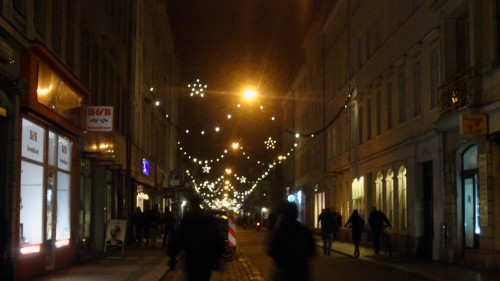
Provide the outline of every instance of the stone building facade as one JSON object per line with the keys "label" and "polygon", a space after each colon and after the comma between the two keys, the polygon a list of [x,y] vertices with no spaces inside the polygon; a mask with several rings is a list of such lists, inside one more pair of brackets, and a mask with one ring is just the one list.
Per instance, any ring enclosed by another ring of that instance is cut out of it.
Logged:
{"label": "stone building facade", "polygon": [[[297,132],[298,140],[285,135],[288,145],[296,144],[295,157],[284,165],[285,184],[291,194],[300,200],[303,221],[312,227],[317,227],[317,216],[322,208],[330,207],[340,212],[345,222],[355,208],[367,219],[373,205],[389,216],[393,226],[388,230],[397,253],[453,262],[462,262],[482,268],[500,268],[498,261],[500,246],[499,210],[495,203],[500,200],[498,186],[499,162],[498,123],[499,101],[498,78],[500,57],[498,1],[419,0],[399,1],[380,1],[341,0],[325,2],[304,41],[305,60],[284,102],[287,131]],[[349,229],[342,229],[341,239],[349,240]],[[365,235],[363,242],[369,244],[370,235]]]}

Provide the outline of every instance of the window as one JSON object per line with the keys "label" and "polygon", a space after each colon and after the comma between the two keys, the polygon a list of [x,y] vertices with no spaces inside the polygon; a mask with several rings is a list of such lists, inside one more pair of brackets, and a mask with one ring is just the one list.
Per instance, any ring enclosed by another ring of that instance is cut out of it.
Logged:
{"label": "window", "polygon": [[420,82],[421,84],[420,77],[420,63],[416,62],[413,66],[413,117],[417,116],[421,114],[421,93]]}
{"label": "window", "polygon": [[376,206],[378,210],[384,210],[384,201],[383,182],[383,177],[382,173],[379,172],[377,175],[375,183],[376,191]]}
{"label": "window", "polygon": [[320,226],[317,219],[321,212],[325,207],[325,192],[319,192],[315,194],[315,203],[314,216],[316,223],[317,227],[319,228]]}
{"label": "window", "polygon": [[401,72],[399,76],[399,124],[403,124],[406,120],[406,76],[404,72]]}
{"label": "window", "polygon": [[366,108],[367,106],[366,119],[367,123],[366,126],[367,132],[366,136],[367,140],[370,140],[371,138],[372,132],[372,120],[371,103],[371,99],[368,99],[367,101]]}
{"label": "window", "polygon": [[359,110],[358,115],[358,144],[362,144],[363,142],[363,109],[361,105],[360,105],[358,109]]}
{"label": "window", "polygon": [[435,108],[438,104],[438,88],[440,84],[440,60],[438,47],[435,47],[431,52],[431,56],[430,60],[431,64],[430,76],[431,74],[430,81],[430,108]]}
{"label": "window", "polygon": [[389,170],[386,174],[386,213],[388,218],[392,223],[394,216],[394,187],[393,178],[394,174],[392,170]]}
{"label": "window", "polygon": [[[68,246],[71,232],[70,223],[71,173],[72,141],[63,137],[52,131],[48,131],[43,127],[23,117],[22,122],[22,136],[20,204],[20,218],[19,225],[21,254],[40,252],[44,241],[53,241],[56,247]],[[47,150],[47,159],[43,158]],[[45,222],[45,232],[43,232],[44,226]]]}
{"label": "window", "polygon": [[382,112],[381,107],[381,93],[379,92],[377,92],[376,99],[376,131],[377,135],[380,135],[381,133],[382,122],[381,119]]}
{"label": "window", "polygon": [[392,128],[392,98],[392,84],[390,81],[387,85],[387,128],[388,130]]}
{"label": "window", "polygon": [[354,179],[353,183],[352,184],[352,202],[353,202],[352,206],[353,210],[357,209],[360,215],[364,214],[364,179],[365,178],[361,177],[358,179]]}
{"label": "window", "polygon": [[401,166],[398,173],[398,184],[399,206],[399,217],[400,229],[402,230],[406,230],[407,228],[407,181],[406,174],[407,172],[405,167]]}

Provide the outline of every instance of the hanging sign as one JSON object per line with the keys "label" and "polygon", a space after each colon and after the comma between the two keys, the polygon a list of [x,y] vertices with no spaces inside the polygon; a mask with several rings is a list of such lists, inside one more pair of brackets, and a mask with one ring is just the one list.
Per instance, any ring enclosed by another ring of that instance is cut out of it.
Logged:
{"label": "hanging sign", "polygon": [[483,114],[465,114],[461,116],[460,121],[460,131],[461,135],[477,135],[482,136],[487,135],[487,116]]}
{"label": "hanging sign", "polygon": [[96,132],[111,132],[113,129],[113,106],[88,106],[87,109],[87,126],[86,130]]}

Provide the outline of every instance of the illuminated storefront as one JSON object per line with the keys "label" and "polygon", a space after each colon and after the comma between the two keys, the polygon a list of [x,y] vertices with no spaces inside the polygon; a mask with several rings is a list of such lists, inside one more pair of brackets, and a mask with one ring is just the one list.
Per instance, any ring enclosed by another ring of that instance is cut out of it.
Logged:
{"label": "illuminated storefront", "polygon": [[[75,257],[74,235],[78,232],[78,203],[77,199],[79,174],[78,147],[79,138],[82,132],[82,110],[84,98],[87,93],[65,67],[56,60],[44,49],[37,47],[22,55],[22,72],[27,80],[27,93],[22,102],[20,128],[19,190],[16,201],[18,213],[18,220],[15,229],[19,241],[13,241],[14,248],[18,249],[14,256],[18,280],[26,280],[42,273],[63,267],[72,262]],[[29,271],[21,270],[29,267]]]}

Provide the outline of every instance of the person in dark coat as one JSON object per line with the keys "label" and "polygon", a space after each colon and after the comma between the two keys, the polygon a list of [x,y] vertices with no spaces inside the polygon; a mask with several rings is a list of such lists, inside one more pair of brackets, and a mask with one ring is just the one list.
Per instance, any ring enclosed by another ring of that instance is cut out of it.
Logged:
{"label": "person in dark coat", "polygon": [[370,213],[368,221],[371,229],[373,241],[374,253],[377,254],[379,253],[381,246],[380,241],[381,243],[381,236],[383,229],[384,225],[391,227],[391,223],[390,222],[384,213],[378,210],[377,210],[375,206],[372,207],[372,212]]}
{"label": "person in dark coat", "polygon": [[308,258],[315,254],[315,244],[311,230],[297,220],[298,216],[297,206],[293,203],[286,202],[282,204],[278,211],[279,217],[274,232],[272,233],[269,245],[269,254],[276,263],[276,269],[272,280],[301,281],[306,281],[310,280],[309,271],[309,262]]}
{"label": "person in dark coat", "polygon": [[190,197],[190,210],[187,211],[181,221],[177,230],[169,241],[167,247],[167,253],[169,257],[169,266],[171,269],[175,268],[176,262],[176,257],[181,251],[185,251],[185,271],[189,281],[206,281],[210,280],[212,270],[219,269],[219,265],[220,259],[225,250],[225,241],[218,229],[216,217],[212,214],[200,208],[201,198],[197,194]]}
{"label": "person in dark coat", "polygon": [[333,238],[333,234],[336,222],[335,221],[335,213],[332,213],[329,208],[325,208],[318,217],[318,222],[320,225],[322,235],[323,245],[323,254],[326,255],[330,256],[331,254],[331,249]]}
{"label": "person in dark coat", "polygon": [[135,233],[135,240],[138,246],[140,246],[142,242],[144,229],[145,221],[144,215],[140,207],[137,207],[132,217]]}
{"label": "person in dark coat", "polygon": [[352,236],[353,242],[355,246],[354,257],[358,258],[360,254],[359,249],[359,243],[364,227],[364,222],[363,218],[359,215],[358,210],[355,209],[349,218],[345,225],[345,227],[349,226],[351,228],[352,232]]}
{"label": "person in dark coat", "polygon": [[165,206],[165,211],[162,215],[163,232],[163,236],[162,247],[165,248],[167,244],[168,239],[173,233],[175,229],[175,220],[174,216],[170,210],[166,207]]}

